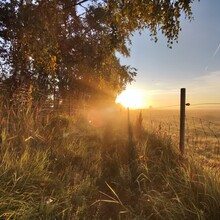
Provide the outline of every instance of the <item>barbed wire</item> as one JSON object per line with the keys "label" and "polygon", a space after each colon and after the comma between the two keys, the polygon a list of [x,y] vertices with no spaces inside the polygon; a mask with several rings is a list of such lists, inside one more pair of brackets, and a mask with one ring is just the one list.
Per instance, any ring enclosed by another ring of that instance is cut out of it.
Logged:
{"label": "barbed wire", "polygon": [[166,108],[179,107],[181,105],[171,105],[167,106],[162,106],[156,107],[158,106],[151,108],[154,109],[161,109]]}
{"label": "barbed wire", "polygon": [[[213,116],[215,118],[211,120],[205,118],[192,115],[188,115],[186,110],[185,133],[185,151],[186,155],[194,160],[194,161],[199,163],[202,167],[210,169],[210,173],[211,172],[217,173],[217,168],[220,167],[220,118],[217,114]],[[146,127],[152,131],[162,135],[168,136],[175,143],[179,146],[180,124],[180,120],[179,116],[163,115],[165,116],[151,117],[149,122],[149,118],[145,120]],[[215,120],[216,117],[217,122],[213,122],[212,120]]]}
{"label": "barbed wire", "polygon": [[[195,106],[200,106],[215,105],[219,105],[220,107],[220,103],[218,102],[211,102],[213,103],[207,102],[203,102],[205,103],[186,103],[187,108],[188,107]],[[154,110],[159,109],[169,108],[176,107],[180,107],[180,104],[176,104],[176,105],[159,106],[152,107],[152,109],[156,109]]]}
{"label": "barbed wire", "polygon": [[220,105],[220,103],[197,103],[195,104],[190,104],[190,106],[196,106],[209,105]]}

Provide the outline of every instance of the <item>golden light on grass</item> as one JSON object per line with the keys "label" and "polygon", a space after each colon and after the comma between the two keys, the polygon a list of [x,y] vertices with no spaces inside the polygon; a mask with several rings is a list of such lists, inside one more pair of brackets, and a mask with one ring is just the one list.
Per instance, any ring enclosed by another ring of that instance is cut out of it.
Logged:
{"label": "golden light on grass", "polygon": [[116,99],[116,103],[120,103],[121,104],[125,107],[128,107],[132,109],[144,108],[145,105],[146,107],[146,100],[144,98],[144,94],[141,90],[133,89],[126,89],[126,90],[122,92],[122,93],[118,95]]}

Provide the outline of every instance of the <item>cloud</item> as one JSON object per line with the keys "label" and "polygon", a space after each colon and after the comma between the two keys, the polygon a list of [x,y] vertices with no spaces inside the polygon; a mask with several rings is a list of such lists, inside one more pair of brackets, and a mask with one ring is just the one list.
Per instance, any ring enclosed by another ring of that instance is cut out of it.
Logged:
{"label": "cloud", "polygon": [[220,48],[220,43],[217,48],[213,54],[213,57],[215,57],[218,52]]}
{"label": "cloud", "polygon": [[191,82],[190,81],[187,87],[187,94],[190,100],[195,103],[200,102],[205,103],[214,102],[219,102],[220,100],[220,89],[219,85],[220,79],[220,71],[216,71],[218,72],[212,72],[208,74],[198,77],[194,78]]}
{"label": "cloud", "polygon": [[206,74],[202,76],[199,76],[189,79],[175,81],[175,80],[171,78],[164,81],[160,80],[146,84],[134,84],[130,87],[140,89],[144,92],[144,97],[147,101],[146,108],[149,104],[155,107],[159,107],[170,106],[174,105],[179,106],[180,94],[180,88],[186,88],[187,103],[188,101],[192,104],[203,103],[215,102],[214,103],[220,102],[220,88],[219,84],[220,80],[220,71],[213,72],[206,72]]}
{"label": "cloud", "polygon": [[215,88],[219,88],[220,76],[220,71],[215,71],[217,72],[212,72],[202,76],[198,77],[196,77],[193,81],[193,86],[199,86],[201,88],[209,88],[213,89]]}
{"label": "cloud", "polygon": [[192,104],[199,103],[220,102],[220,88],[219,84],[220,80],[220,71],[215,71],[217,72],[212,72],[202,76],[196,77],[190,80],[175,82],[177,83],[168,84],[168,83],[160,89],[159,90],[157,86],[156,89],[152,89],[152,88],[147,91],[146,91],[152,98],[153,102],[153,106],[158,106],[175,105],[179,105],[180,89],[185,87],[186,89],[187,102],[189,102]]}

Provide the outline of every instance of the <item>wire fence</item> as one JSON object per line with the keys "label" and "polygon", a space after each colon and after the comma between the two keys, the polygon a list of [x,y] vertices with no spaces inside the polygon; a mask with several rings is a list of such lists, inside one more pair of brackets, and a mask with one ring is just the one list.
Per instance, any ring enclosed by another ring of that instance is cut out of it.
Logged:
{"label": "wire fence", "polygon": [[[191,157],[203,165],[207,165],[207,167],[216,168],[220,168],[220,116],[219,112],[220,108],[220,103],[215,103],[207,102],[205,103],[185,103],[188,107],[186,108],[185,131],[185,155]],[[77,113],[88,108],[87,106],[79,110],[74,103],[78,101],[66,102],[62,103],[59,108],[55,106],[54,100],[47,101],[42,107],[32,105],[31,89],[23,89],[13,98],[16,104],[16,105],[10,105],[10,108],[2,102],[0,102],[0,119],[2,118],[0,125],[0,129],[5,126],[9,131],[12,130],[13,124],[11,120],[19,117],[29,117],[28,113],[31,108],[34,120],[41,124],[46,124],[47,119],[57,114],[65,112],[70,116],[77,115]],[[162,106],[155,109],[150,109],[146,110],[146,114],[144,116],[144,126],[148,129],[172,139],[172,140],[178,147],[180,140],[180,110],[167,110],[179,107],[179,105],[170,105],[168,106]],[[0,95],[3,99],[3,91]],[[26,111],[21,110],[23,106]],[[19,100],[19,107],[15,107],[17,106]]]}
{"label": "wire fence", "polygon": [[[217,172],[220,167],[220,113],[219,115],[220,107],[220,103],[199,103],[191,106],[202,106],[205,104],[206,108],[201,108],[197,109],[193,108],[186,108],[185,131],[185,155],[192,158],[193,160],[215,172]],[[159,134],[171,138],[174,143],[179,147],[180,135],[180,114],[178,110],[166,110],[165,107],[163,111],[161,107],[157,109],[148,110],[144,116],[144,126],[148,129],[158,133]],[[219,108],[209,109],[206,106],[213,105],[219,106]]]}

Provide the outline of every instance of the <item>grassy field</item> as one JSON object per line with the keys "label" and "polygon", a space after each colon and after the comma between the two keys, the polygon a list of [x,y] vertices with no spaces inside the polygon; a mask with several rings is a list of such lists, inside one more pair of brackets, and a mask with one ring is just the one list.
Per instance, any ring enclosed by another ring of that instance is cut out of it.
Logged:
{"label": "grassy field", "polygon": [[[220,117],[218,109],[191,109],[193,110],[187,108],[186,111],[185,138],[185,152],[187,156],[191,157],[202,165],[203,165],[210,169],[210,171],[218,172],[220,165]],[[170,137],[177,146],[179,143],[179,110],[159,110],[149,109],[147,110],[142,110],[143,116],[143,121],[144,125],[147,129],[162,135]],[[139,111],[134,113],[133,118],[138,115]]]}
{"label": "grassy field", "polygon": [[[79,114],[73,117],[63,115],[46,117],[43,122],[30,110],[13,113],[13,110],[1,112],[0,177],[0,219],[59,219],[138,219],[220,219],[220,206],[219,201],[220,195],[219,178],[201,167],[190,157],[182,158],[179,154],[178,147],[168,134],[156,129],[150,129],[145,126],[145,112],[143,114],[144,120],[137,119],[137,112],[130,112],[132,125],[128,126],[126,110],[116,114],[108,114],[108,118],[103,114],[92,111],[88,114]],[[100,115],[99,119],[94,116]]]}

